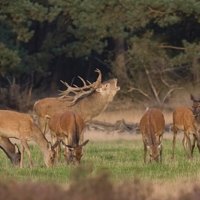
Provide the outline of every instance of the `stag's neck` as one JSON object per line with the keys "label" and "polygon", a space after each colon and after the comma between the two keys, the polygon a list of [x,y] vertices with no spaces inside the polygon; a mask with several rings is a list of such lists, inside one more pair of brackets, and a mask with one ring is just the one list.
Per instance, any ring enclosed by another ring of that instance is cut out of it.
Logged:
{"label": "stag's neck", "polygon": [[109,97],[107,96],[102,96],[102,95],[98,93],[94,93],[91,95],[87,97],[89,98],[85,98],[78,102],[75,108],[78,113],[80,113],[81,117],[85,120],[83,121],[89,121],[93,118],[97,116],[103,112],[107,107],[109,103]]}

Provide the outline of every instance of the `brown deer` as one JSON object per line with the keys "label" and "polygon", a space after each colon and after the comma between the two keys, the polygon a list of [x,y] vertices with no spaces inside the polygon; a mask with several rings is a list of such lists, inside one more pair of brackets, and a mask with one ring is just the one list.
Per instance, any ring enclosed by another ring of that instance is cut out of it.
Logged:
{"label": "brown deer", "polygon": [[145,112],[140,121],[139,127],[141,132],[144,145],[144,161],[146,164],[147,150],[149,151],[149,159],[150,163],[152,160],[159,162],[162,162],[162,139],[165,126],[165,120],[163,114],[160,110],[155,108],[150,108],[152,109],[149,109]]}
{"label": "brown deer", "polygon": [[37,116],[39,121],[40,126],[44,132],[46,122],[46,116],[52,117],[54,114],[65,111],[65,110],[69,110],[73,111],[77,113],[82,117],[85,122],[89,121],[93,118],[98,115],[105,110],[108,105],[113,99],[117,92],[117,91],[121,89],[117,86],[117,79],[112,79],[105,82],[101,83],[102,76],[100,70],[97,69],[96,71],[99,75],[96,81],[92,83],[87,84],[81,77],[79,77],[82,81],[84,85],[81,87],[74,86],[70,86],[65,82],[63,82],[67,88],[66,90],[61,93],[61,97],[57,97],[45,98],[37,101],[34,105],[33,109]]}
{"label": "brown deer", "polygon": [[[187,107],[183,106],[176,108],[173,113],[173,128],[172,126],[173,134],[173,140],[172,157],[173,160],[174,156],[174,152],[176,140],[176,138],[178,130],[180,130],[184,131],[184,136],[182,141],[183,145],[184,148],[188,156],[188,158],[192,158],[193,154],[194,146],[195,148],[195,144],[197,141],[197,146],[200,152],[200,150],[199,137],[197,133],[197,129],[195,117],[191,109]],[[191,145],[191,135],[193,139],[193,143]],[[187,147],[188,144],[188,149]]]}
{"label": "brown deer", "polygon": [[[62,141],[62,142],[67,149],[65,156],[66,156],[66,161],[69,163],[80,163],[80,162],[82,155],[82,147],[86,145],[87,144],[89,140],[87,140],[83,142],[84,134],[83,135],[83,130],[85,127],[85,123],[79,114],[75,113],[71,111],[66,111],[63,113],[59,113],[52,116],[49,120],[48,124],[51,131],[51,135],[55,137],[57,141]],[[64,140],[65,141],[67,142],[65,144]]]}
{"label": "brown deer", "polygon": [[57,145],[56,143],[54,146],[50,145],[36,124],[34,124],[33,120],[29,114],[21,113],[13,111],[5,110],[0,110],[0,137],[9,138],[15,138],[20,140],[21,144],[21,157],[20,166],[22,169],[23,165],[24,151],[25,149],[28,155],[30,167],[32,167],[32,162],[31,155],[28,143],[27,142],[28,140],[32,140],[36,142],[39,146],[41,151],[42,151],[44,157],[44,161],[47,167],[51,167],[54,163],[55,153],[54,149]]}
{"label": "brown deer", "polygon": [[19,150],[18,146],[15,144],[11,143],[11,142],[8,138],[0,137],[0,147],[4,152],[10,160],[13,165],[15,166],[19,166],[21,158],[21,152]]}

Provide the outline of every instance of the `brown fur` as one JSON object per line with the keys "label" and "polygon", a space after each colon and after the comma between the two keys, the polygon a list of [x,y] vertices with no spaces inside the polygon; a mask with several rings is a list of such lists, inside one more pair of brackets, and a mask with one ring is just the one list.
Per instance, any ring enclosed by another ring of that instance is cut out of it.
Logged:
{"label": "brown fur", "polygon": [[20,140],[21,144],[21,158],[20,167],[23,167],[23,163],[24,151],[25,149],[27,153],[29,158],[29,162],[30,166],[32,166],[32,162],[31,155],[27,141],[30,140],[34,140],[39,146],[44,156],[44,160],[47,167],[52,166],[54,161],[55,153],[51,146],[49,147],[48,141],[46,139],[40,130],[34,123],[30,115],[23,113],[5,110],[0,110],[0,137],[11,138],[15,138]]}
{"label": "brown fur", "polygon": [[162,139],[165,126],[165,122],[164,117],[162,113],[159,109],[153,108],[148,110],[147,110],[142,117],[140,121],[140,130],[141,132],[144,145],[144,161],[146,164],[146,157],[147,149],[149,150],[150,162],[153,160],[162,162]]}
{"label": "brown fur", "polygon": [[[13,165],[18,166],[19,166],[21,158],[21,153],[18,148],[16,144],[15,145],[12,143],[11,142],[8,138],[0,137],[0,147],[4,152],[10,160]],[[17,148],[17,152],[16,150]]]}
{"label": "brown fur", "polygon": [[66,141],[67,143],[68,151],[66,154],[66,159],[68,163],[71,162],[76,162],[80,163],[80,162],[82,155],[83,129],[85,128],[85,124],[83,120],[80,116],[79,114],[70,111],[66,111],[63,113],[59,113],[52,116],[49,121],[49,127],[51,131],[51,135],[52,135],[59,140]]}
{"label": "brown fur", "polygon": [[[195,146],[195,142],[197,141],[197,145],[199,149],[199,141],[197,133],[196,121],[192,111],[190,108],[183,106],[176,108],[173,113],[173,128],[172,126],[173,134],[173,141],[172,158],[174,158],[174,152],[176,140],[176,138],[178,130],[180,130],[184,131],[184,136],[182,142],[185,150],[188,155],[189,158],[191,158],[193,154],[193,150]],[[191,144],[191,138],[190,140],[191,134],[193,139],[193,144]],[[187,145],[187,143],[189,148],[188,150]]]}

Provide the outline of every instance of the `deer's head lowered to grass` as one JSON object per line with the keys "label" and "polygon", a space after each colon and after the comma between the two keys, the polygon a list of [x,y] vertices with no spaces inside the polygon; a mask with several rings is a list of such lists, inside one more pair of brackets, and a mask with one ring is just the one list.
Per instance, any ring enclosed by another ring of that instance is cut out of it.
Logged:
{"label": "deer's head lowered to grass", "polygon": [[83,155],[82,150],[83,146],[84,146],[90,141],[88,140],[87,140],[82,143],[82,144],[74,146],[69,145],[65,144],[62,140],[63,145],[67,147],[68,149],[68,153],[66,155],[66,160],[68,163],[79,164]]}
{"label": "deer's head lowered to grass", "polygon": [[0,110],[0,137],[9,139],[10,138],[15,138],[20,140],[21,146],[21,156],[20,167],[23,167],[24,149],[27,152],[30,166],[32,167],[33,163],[32,164],[31,154],[28,143],[28,140],[31,140],[35,141],[38,145],[43,154],[44,160],[46,166],[49,167],[53,166],[55,157],[55,153],[54,148],[56,148],[56,145],[52,145],[48,143],[48,142],[39,128],[34,122],[32,118],[29,114],[22,113],[8,110]]}
{"label": "deer's head lowered to grass", "polygon": [[141,132],[144,145],[144,161],[146,164],[146,158],[147,150],[149,153],[149,160],[150,162],[154,160],[158,162],[159,160],[161,163],[162,159],[162,139],[165,126],[165,122],[164,117],[162,113],[159,109],[153,108],[151,108],[145,112],[140,121],[140,130]]}
{"label": "deer's head lowered to grass", "polygon": [[21,159],[21,153],[17,145],[18,144],[13,144],[9,139],[4,137],[0,137],[0,147],[4,152],[10,160],[13,165],[15,166],[19,166]]}
{"label": "deer's head lowered to grass", "polygon": [[64,146],[66,147],[65,156],[67,162],[70,163],[80,163],[81,158],[83,154],[82,151],[82,147],[86,145],[87,144],[89,140],[87,140],[83,142],[84,137],[84,133],[85,123],[84,121],[79,114],[71,111],[66,111],[62,113],[58,113],[54,115],[50,118],[49,119],[48,123],[51,134],[55,139],[57,141],[61,141]]}

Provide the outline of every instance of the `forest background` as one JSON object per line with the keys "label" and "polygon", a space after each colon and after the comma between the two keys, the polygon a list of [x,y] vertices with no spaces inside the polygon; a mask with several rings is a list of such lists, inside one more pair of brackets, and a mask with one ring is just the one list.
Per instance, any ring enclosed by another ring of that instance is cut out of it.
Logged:
{"label": "forest background", "polygon": [[116,77],[121,88],[118,98],[130,98],[133,102],[147,101],[159,105],[167,104],[172,95],[178,90],[190,86],[190,93],[192,88],[198,88],[200,83],[200,1],[194,0],[90,0],[0,0],[0,107],[25,111],[30,108],[33,99],[51,96],[64,88],[60,80],[66,81],[71,84],[81,85],[81,81],[77,77],[78,75],[92,82],[96,79],[97,75],[94,71],[97,67],[102,71],[104,80]]}

